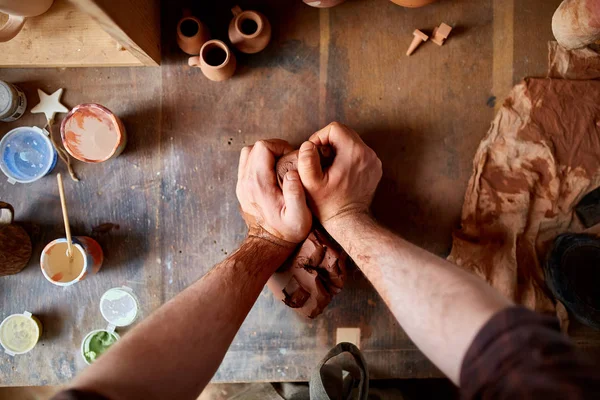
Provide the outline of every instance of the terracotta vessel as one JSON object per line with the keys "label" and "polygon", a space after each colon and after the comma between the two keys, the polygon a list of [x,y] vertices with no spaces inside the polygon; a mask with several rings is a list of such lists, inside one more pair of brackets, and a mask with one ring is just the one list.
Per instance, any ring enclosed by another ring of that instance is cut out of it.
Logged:
{"label": "terracotta vessel", "polygon": [[569,50],[584,47],[600,40],[600,0],[564,0],[558,8],[555,13],[552,20],[552,27],[553,33],[558,43],[565,48]]}
{"label": "terracotta vessel", "polygon": [[177,26],[177,43],[181,50],[190,55],[194,55],[198,54],[203,44],[209,40],[210,40],[210,33],[207,27],[196,17],[190,15],[182,17]]}
{"label": "terracotta vessel", "polygon": [[421,7],[432,3],[438,0],[389,0],[396,4],[404,7],[413,8]]}
{"label": "terracotta vessel", "polygon": [[228,32],[229,38],[233,46],[243,53],[252,54],[262,51],[268,44],[271,38],[271,26],[268,20],[263,14],[256,11],[242,11],[240,7],[236,6],[232,10],[234,17],[230,23]]}
{"label": "terracotta vessel", "polygon": [[346,0],[303,0],[304,3],[310,6],[320,8],[328,8],[333,7],[340,4],[344,2]]}
{"label": "terracotta vessel", "polygon": [[32,253],[32,243],[26,231],[20,226],[14,223],[14,209],[9,203],[0,202],[0,276],[12,275],[18,273],[27,265]]}
{"label": "terracotta vessel", "polygon": [[24,26],[26,18],[36,16],[45,13],[51,6],[54,0],[0,0],[0,12],[8,14],[9,18],[4,25],[0,27],[0,42],[5,42],[10,40],[18,34]]}
{"label": "terracotta vessel", "polygon": [[205,76],[209,79],[215,81],[223,81],[228,79],[234,74],[236,67],[236,59],[234,55],[230,50],[225,43],[219,40],[210,40],[205,43],[200,50],[199,56],[190,57],[188,63],[190,66],[199,67]]}

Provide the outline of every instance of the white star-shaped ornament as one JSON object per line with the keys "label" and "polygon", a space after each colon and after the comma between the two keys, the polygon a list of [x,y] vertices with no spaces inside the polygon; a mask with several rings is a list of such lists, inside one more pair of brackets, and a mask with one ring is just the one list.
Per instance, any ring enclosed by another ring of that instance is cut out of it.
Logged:
{"label": "white star-shaped ornament", "polygon": [[37,90],[41,102],[31,109],[31,113],[44,113],[46,117],[49,122],[53,121],[56,113],[67,113],[68,109],[60,103],[60,99],[62,95],[63,89],[62,87],[50,95],[48,95],[40,89]]}

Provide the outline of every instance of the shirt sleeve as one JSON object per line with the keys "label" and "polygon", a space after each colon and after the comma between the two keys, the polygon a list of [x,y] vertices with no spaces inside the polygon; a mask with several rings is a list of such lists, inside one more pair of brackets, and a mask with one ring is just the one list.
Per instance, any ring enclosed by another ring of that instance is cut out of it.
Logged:
{"label": "shirt sleeve", "polygon": [[94,393],[90,392],[86,392],[72,389],[73,390],[68,390],[60,392],[49,400],[109,400],[109,399],[101,395]]}
{"label": "shirt sleeve", "polygon": [[600,370],[564,335],[560,331],[557,319],[531,311],[521,307],[512,307],[501,311],[492,317],[477,335],[467,352],[462,365],[460,379],[462,399],[576,399],[600,399]]}

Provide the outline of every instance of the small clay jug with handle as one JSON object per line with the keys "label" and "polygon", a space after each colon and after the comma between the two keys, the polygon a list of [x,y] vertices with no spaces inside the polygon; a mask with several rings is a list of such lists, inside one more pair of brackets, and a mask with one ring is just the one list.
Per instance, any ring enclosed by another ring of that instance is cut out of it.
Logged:
{"label": "small clay jug with handle", "polygon": [[188,61],[188,66],[199,67],[204,75],[209,79],[213,81],[223,81],[228,79],[234,74],[236,67],[236,59],[234,55],[229,49],[225,43],[219,40],[209,40],[201,48],[198,56],[190,57]]}
{"label": "small clay jug with handle", "polygon": [[207,27],[197,18],[191,15],[188,11],[184,11],[184,17],[178,22],[177,29],[177,36],[176,34],[177,43],[181,50],[190,55],[197,55],[204,43],[210,40],[210,33]]}
{"label": "small clay jug with handle", "polygon": [[257,53],[263,50],[269,44],[271,37],[271,26],[268,20],[262,13],[255,11],[243,11],[239,6],[235,6],[232,10],[234,17],[230,23],[228,32],[229,38],[233,46],[241,52],[249,54]]}
{"label": "small clay jug with handle", "polygon": [[0,276],[12,275],[18,273],[27,265],[32,253],[32,244],[28,234],[22,227],[14,223],[14,208],[9,204],[4,202],[0,202]]}

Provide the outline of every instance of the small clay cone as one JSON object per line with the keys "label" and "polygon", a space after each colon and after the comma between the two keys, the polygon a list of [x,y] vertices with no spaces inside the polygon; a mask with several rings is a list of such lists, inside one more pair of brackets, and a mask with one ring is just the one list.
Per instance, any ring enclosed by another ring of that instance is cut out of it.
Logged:
{"label": "small clay cone", "polygon": [[228,33],[230,41],[235,48],[244,53],[253,54],[261,51],[269,44],[271,37],[271,26],[268,20],[263,14],[256,11],[242,11],[240,7],[236,6],[232,10],[234,17],[229,24]]}
{"label": "small clay cone", "polygon": [[14,209],[8,203],[0,202],[0,276],[12,275],[17,273],[27,266],[29,260],[32,254],[32,243],[26,231],[20,226],[13,223]]}
{"label": "small clay cone", "polygon": [[210,40],[210,33],[208,29],[198,18],[189,15],[183,17],[179,22],[177,26],[177,43],[181,50],[190,55],[198,55],[200,50],[204,43]]}
{"label": "small clay cone", "polygon": [[191,66],[199,67],[207,78],[213,81],[223,81],[228,79],[235,73],[236,65],[236,59],[234,55],[229,49],[224,42],[217,40],[210,40],[203,45],[199,53],[200,56],[190,57],[187,63]]}
{"label": "small clay cone", "polygon": [[420,46],[423,42],[427,41],[429,37],[419,30],[415,30],[413,33],[414,37],[406,53],[407,57],[408,56],[412,55],[419,45]]}

